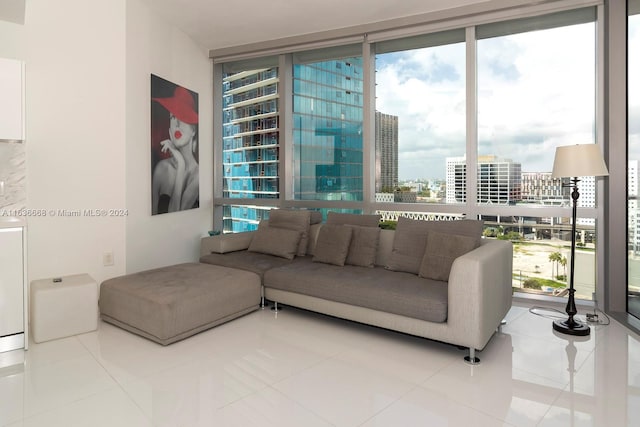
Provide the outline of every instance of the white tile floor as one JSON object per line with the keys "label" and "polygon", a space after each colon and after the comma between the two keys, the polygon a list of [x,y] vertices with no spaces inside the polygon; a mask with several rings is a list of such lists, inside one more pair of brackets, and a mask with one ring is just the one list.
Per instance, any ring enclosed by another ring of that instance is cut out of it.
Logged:
{"label": "white tile floor", "polygon": [[23,370],[0,370],[0,426],[119,426],[404,426],[640,426],[640,338],[612,320],[610,326],[596,325],[585,342],[552,333],[551,320],[531,313],[521,305],[510,310],[508,322],[479,355],[483,362],[477,366],[466,365],[462,359],[466,352],[451,346],[289,308],[275,314],[263,309],[165,348],[103,322],[96,332],[29,346]]}

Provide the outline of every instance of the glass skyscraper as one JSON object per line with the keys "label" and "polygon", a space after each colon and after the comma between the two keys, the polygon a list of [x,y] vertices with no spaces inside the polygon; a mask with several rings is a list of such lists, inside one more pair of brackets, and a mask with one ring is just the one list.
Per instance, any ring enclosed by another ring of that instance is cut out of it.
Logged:
{"label": "glass skyscraper", "polygon": [[294,63],[293,74],[294,198],[300,200],[338,200],[363,201],[363,141],[362,137],[363,97],[362,59],[358,57],[336,59],[307,63]]}
{"label": "glass skyscraper", "polygon": [[[272,68],[251,70],[225,74],[223,80],[223,196],[229,198],[258,199],[277,199],[279,194],[279,115],[278,68]],[[239,232],[255,230],[260,220],[267,217],[269,208],[225,205],[223,209],[223,223],[225,232]]]}
{"label": "glass skyscraper", "polygon": [[[293,130],[294,198],[300,200],[342,200],[361,201],[363,197],[363,142],[362,137],[363,99],[362,58],[356,57],[308,63],[294,63],[293,68]],[[279,151],[281,134],[279,124],[280,98],[278,67],[224,73],[223,81],[223,196],[227,198],[258,199],[277,199],[280,193],[279,182]],[[260,220],[267,218],[270,207],[225,205],[223,209],[224,232],[239,232],[255,230]]]}

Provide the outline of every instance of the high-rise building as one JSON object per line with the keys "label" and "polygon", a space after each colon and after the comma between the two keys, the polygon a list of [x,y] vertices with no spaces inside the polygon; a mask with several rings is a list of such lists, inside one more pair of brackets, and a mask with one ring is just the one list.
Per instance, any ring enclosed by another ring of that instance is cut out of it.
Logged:
{"label": "high-rise building", "polygon": [[347,200],[358,201],[363,200],[363,146],[362,131],[363,109],[363,91],[362,58],[358,57],[325,60],[317,62],[301,62],[293,64],[293,108],[294,172],[294,198],[300,200]]}
{"label": "high-rise building", "polygon": [[458,203],[464,203],[466,200],[466,157],[462,156],[463,157],[454,157],[446,158],[446,195],[445,199],[447,204]]}
{"label": "high-rise building", "polygon": [[562,187],[562,180],[557,178],[552,178],[552,172],[522,172],[522,201],[528,203],[551,205],[560,205],[566,201],[566,194]]}
{"label": "high-rise building", "polygon": [[492,155],[478,156],[478,203],[483,204],[490,204],[509,205],[521,201],[521,183],[522,179],[521,172],[521,164],[514,162],[510,159],[500,159],[496,156]]}
{"label": "high-rise building", "polygon": [[639,182],[640,178],[639,173],[639,160],[628,160],[628,177],[627,181],[628,201],[628,234],[629,250],[633,251],[634,255],[640,254],[640,211],[638,203],[638,198]]}
{"label": "high-rise building", "polygon": [[[510,159],[501,159],[494,155],[478,156],[477,179],[477,202],[483,204],[494,204],[507,205],[514,204],[522,200],[521,190],[522,186],[521,164],[514,162]],[[466,157],[452,157],[446,159],[446,172],[447,180],[446,199],[447,203],[462,203],[466,201]]]}
{"label": "high-rise building", "polygon": [[[250,70],[225,74],[223,78],[223,196],[229,198],[277,199],[279,192],[278,167],[279,161],[279,137],[278,68]],[[224,207],[223,222],[225,232],[238,232],[255,230],[260,220],[268,216],[269,207],[250,207],[238,205],[228,205]]]}
{"label": "high-rise building", "polygon": [[391,115],[376,111],[375,116],[375,141],[376,163],[376,194],[385,191],[394,191],[398,184],[398,116]]}
{"label": "high-rise building", "polygon": [[[293,65],[293,128],[294,195],[295,199],[330,200],[362,200],[363,173],[362,132],[363,98],[362,61],[360,57],[309,63],[297,63]],[[223,196],[228,198],[257,199],[277,199],[280,193],[278,173],[280,145],[278,67],[229,72],[223,75]],[[224,232],[239,232],[255,230],[260,220],[268,217],[270,207],[238,205],[226,205],[223,211]]]}
{"label": "high-rise building", "polygon": [[[579,207],[596,207],[596,181],[594,176],[586,176],[584,177],[580,177],[578,184],[579,199],[577,205]],[[577,218],[576,224],[584,226],[591,226],[595,227],[595,218]],[[563,178],[563,182],[565,183],[566,199],[570,206],[572,202],[570,184],[570,178]]]}

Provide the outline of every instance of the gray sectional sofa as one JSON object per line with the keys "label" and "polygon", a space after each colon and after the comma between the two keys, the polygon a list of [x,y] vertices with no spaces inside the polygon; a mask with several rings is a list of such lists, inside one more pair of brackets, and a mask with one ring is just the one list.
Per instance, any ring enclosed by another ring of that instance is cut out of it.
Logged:
{"label": "gray sectional sofa", "polygon": [[271,212],[269,221],[263,221],[257,231],[235,234],[225,234],[202,239],[200,262],[254,272],[262,278],[263,298],[279,303],[468,348],[470,353],[465,359],[472,363],[478,362],[475,352],[484,348],[511,307],[512,295],[512,244],[507,241],[481,239],[482,222],[478,221],[422,221],[400,218],[396,231],[378,229],[379,216],[338,214],[330,212],[326,223],[321,223],[309,212],[280,210]]}

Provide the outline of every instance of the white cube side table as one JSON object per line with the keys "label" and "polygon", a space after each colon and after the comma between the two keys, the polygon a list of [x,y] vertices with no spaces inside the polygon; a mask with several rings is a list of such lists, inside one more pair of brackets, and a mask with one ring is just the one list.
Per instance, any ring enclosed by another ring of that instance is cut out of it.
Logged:
{"label": "white cube side table", "polygon": [[33,341],[37,343],[92,331],[97,329],[98,311],[98,289],[96,281],[87,274],[64,276],[57,279],[45,279],[32,281],[30,285],[30,324]]}

